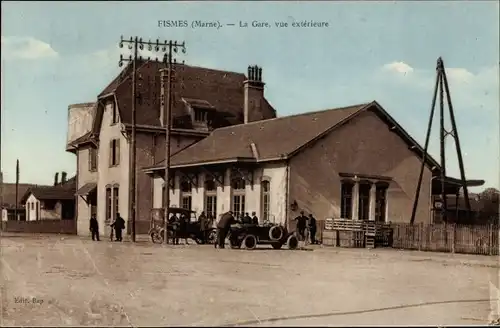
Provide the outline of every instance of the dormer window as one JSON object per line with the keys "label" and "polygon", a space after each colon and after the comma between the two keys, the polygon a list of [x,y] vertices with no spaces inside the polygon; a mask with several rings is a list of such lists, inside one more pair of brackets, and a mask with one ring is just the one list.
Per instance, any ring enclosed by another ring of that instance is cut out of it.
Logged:
{"label": "dormer window", "polygon": [[208,121],[208,113],[206,110],[198,109],[194,109],[194,118],[195,122],[197,122],[204,123]]}

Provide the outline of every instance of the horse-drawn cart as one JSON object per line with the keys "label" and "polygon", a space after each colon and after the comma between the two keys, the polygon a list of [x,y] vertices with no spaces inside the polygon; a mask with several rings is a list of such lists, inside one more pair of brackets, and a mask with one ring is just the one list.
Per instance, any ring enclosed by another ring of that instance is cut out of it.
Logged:
{"label": "horse-drawn cart", "polygon": [[[169,214],[172,215],[174,214],[179,217],[183,215],[186,219],[185,224],[180,224],[180,229],[176,230],[176,238],[181,239],[192,239],[198,244],[211,244],[215,243],[216,237],[216,230],[210,225],[204,229],[201,228],[201,222],[196,219],[196,212],[180,208],[169,208]],[[158,209],[153,214],[151,220],[151,226],[148,234],[149,234],[153,243],[158,243],[160,244],[164,242],[165,232],[164,209]],[[173,234],[174,230],[172,224],[168,223],[167,226],[167,240],[173,240]]]}

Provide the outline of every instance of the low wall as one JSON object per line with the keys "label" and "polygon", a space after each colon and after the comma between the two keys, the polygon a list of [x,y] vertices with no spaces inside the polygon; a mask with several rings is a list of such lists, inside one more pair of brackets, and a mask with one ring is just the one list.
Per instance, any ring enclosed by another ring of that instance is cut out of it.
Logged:
{"label": "low wall", "polygon": [[61,220],[57,219],[43,220],[44,219],[36,221],[3,221],[1,224],[1,229],[3,232],[20,233],[37,233],[72,234],[76,235],[77,231],[76,220]]}

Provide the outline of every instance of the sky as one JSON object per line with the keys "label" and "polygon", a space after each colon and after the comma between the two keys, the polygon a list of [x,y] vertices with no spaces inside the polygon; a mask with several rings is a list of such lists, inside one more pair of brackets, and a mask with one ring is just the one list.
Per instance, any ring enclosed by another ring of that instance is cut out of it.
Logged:
{"label": "sky", "polygon": [[[436,60],[441,56],[446,68],[464,161],[467,179],[485,179],[485,187],[499,187],[499,6],[497,1],[355,2],[109,2],[2,2],[1,51],[1,166],[5,182],[15,182],[16,159],[20,159],[20,181],[26,183],[51,184],[55,172],[67,171],[70,176],[76,173],[76,156],[65,151],[67,129],[68,105],[96,100],[97,96],[120,71],[118,63],[120,53],[127,55],[126,50],[117,47],[121,35],[153,39],[186,41],[187,53],[180,57],[188,64],[245,73],[248,66],[257,64],[263,68],[266,97],[281,116],[362,103],[376,100],[423,146],[425,138],[434,88]],[[448,175],[460,177],[453,140],[448,138],[446,142]],[[436,113],[429,152],[439,161],[438,117]],[[188,20],[188,27],[159,27],[159,20]],[[328,22],[328,27],[295,27],[292,23],[303,21]],[[198,28],[191,25],[196,20],[221,23],[221,28]],[[271,27],[251,27],[252,21],[267,22]],[[275,22],[288,22],[288,27],[276,27]],[[247,28],[239,27],[240,23],[249,23]]]}

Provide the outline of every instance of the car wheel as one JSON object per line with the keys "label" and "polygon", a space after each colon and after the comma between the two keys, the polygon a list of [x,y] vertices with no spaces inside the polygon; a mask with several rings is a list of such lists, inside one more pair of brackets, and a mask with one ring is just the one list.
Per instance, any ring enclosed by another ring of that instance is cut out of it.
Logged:
{"label": "car wheel", "polygon": [[274,250],[275,249],[281,249],[283,244],[279,242],[275,242],[271,244]]}
{"label": "car wheel", "polygon": [[233,249],[240,249],[241,247],[241,242],[237,241],[239,240],[230,239],[229,241],[230,243],[230,247]]}
{"label": "car wheel", "polygon": [[257,244],[257,240],[255,236],[253,235],[247,235],[243,240],[243,242],[242,243],[245,248],[245,249],[252,250],[256,248]]}
{"label": "car wheel", "polygon": [[294,235],[290,235],[287,241],[287,245],[288,249],[293,250],[297,249],[298,245],[299,242],[297,237]]}
{"label": "car wheel", "polygon": [[273,226],[269,231],[269,238],[274,241],[279,240],[283,237],[283,230],[281,226]]}

